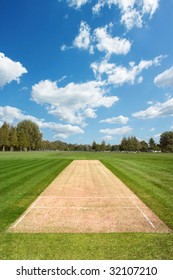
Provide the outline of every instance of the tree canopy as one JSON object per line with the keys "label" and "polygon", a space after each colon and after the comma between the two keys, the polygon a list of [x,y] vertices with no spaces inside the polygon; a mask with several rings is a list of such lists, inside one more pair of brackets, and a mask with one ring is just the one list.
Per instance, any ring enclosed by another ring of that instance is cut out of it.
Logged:
{"label": "tree canopy", "polygon": [[11,151],[16,150],[37,150],[41,148],[42,142],[42,135],[37,125],[33,122],[29,120],[25,120],[23,121],[18,123],[17,127],[11,126],[5,122],[4,123],[0,129],[0,146],[3,151],[8,150],[10,149]]}
{"label": "tree canopy", "polygon": [[163,133],[162,133],[160,137],[160,145],[163,151],[173,152],[173,131],[168,131]]}

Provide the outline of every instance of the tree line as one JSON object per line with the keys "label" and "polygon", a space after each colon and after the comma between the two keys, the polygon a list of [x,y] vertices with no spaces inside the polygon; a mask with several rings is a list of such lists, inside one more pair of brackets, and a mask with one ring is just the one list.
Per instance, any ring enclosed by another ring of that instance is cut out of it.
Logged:
{"label": "tree line", "polygon": [[0,128],[0,149],[3,151],[11,151],[18,150],[22,151],[33,150],[37,150],[41,149],[42,143],[42,135],[37,125],[33,122],[29,120],[25,120],[23,121],[18,123],[16,127],[10,125],[6,122],[4,122],[2,126]]}
{"label": "tree line", "polygon": [[95,141],[91,144],[73,144],[60,141],[53,141],[43,140],[43,136],[39,129],[38,125],[33,122],[29,120],[25,120],[18,123],[17,126],[13,126],[5,122],[3,124],[0,128],[0,151],[32,151],[41,150],[45,151],[47,150],[52,151],[56,150],[63,151],[91,151],[100,152],[100,151],[115,152],[173,152],[173,131],[167,131],[161,134],[159,144],[156,144],[153,138],[150,138],[148,142],[144,141],[140,141],[134,136],[128,137],[123,137],[119,145],[114,145],[106,144],[104,140],[100,144]]}

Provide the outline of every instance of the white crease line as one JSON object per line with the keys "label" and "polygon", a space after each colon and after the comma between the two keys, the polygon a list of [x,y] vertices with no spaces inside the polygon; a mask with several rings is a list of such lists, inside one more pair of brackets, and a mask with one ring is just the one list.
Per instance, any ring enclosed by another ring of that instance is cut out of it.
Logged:
{"label": "white crease line", "polygon": [[34,209],[60,209],[62,208],[67,209],[71,208],[70,209],[93,209],[108,208],[114,208],[123,209],[121,208],[126,209],[136,209],[136,207],[120,207],[116,206],[118,207],[114,206],[96,206],[90,207],[70,206],[69,207],[63,206],[52,207],[46,206],[37,206],[39,207],[34,207]]}
{"label": "white crease line", "polygon": [[13,226],[14,229],[25,217],[33,208],[40,199],[41,197],[40,195],[31,206],[28,210],[26,213],[25,211],[25,213]]}
{"label": "white crease line", "polygon": [[152,227],[155,228],[154,224],[150,221],[150,220],[141,209],[133,200],[130,196],[130,199],[136,207],[142,214]]}
{"label": "white crease line", "polygon": [[94,197],[96,196],[88,197],[85,196],[81,197],[77,197],[79,196],[75,197],[61,196],[53,196],[49,195],[51,196],[46,196],[42,195],[41,198],[58,198],[62,199],[60,198],[69,199],[74,199],[72,198],[81,199],[100,199],[98,198],[107,199],[118,199],[116,198],[125,199],[131,199],[133,197],[135,196],[130,196],[124,197],[120,196],[112,197]]}

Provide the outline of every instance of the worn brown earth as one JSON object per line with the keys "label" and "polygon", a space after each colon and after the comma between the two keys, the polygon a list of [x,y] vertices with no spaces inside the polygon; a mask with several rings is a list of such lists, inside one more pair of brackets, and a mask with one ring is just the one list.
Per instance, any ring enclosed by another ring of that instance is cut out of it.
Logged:
{"label": "worn brown earth", "polygon": [[9,231],[16,232],[37,232],[72,233],[125,232],[151,232],[166,233],[171,232],[169,228],[121,181],[114,175],[98,160],[74,160],[47,188],[27,210],[11,227]]}

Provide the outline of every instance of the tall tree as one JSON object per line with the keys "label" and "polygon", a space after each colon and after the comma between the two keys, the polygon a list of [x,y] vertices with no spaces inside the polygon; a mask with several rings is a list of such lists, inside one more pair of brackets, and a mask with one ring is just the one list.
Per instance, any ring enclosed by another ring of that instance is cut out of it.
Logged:
{"label": "tall tree", "polygon": [[18,141],[16,127],[11,126],[10,128],[9,135],[9,139],[10,151],[13,151],[16,146],[17,149],[18,145]]}
{"label": "tall tree", "polygon": [[103,140],[100,146],[100,151],[106,151],[106,144],[104,140]]}
{"label": "tall tree", "polygon": [[126,137],[123,137],[122,141],[121,139],[120,147],[120,151],[128,151],[128,147],[129,149],[128,145],[128,141]]}
{"label": "tall tree", "polygon": [[29,150],[36,150],[40,148],[41,148],[42,136],[41,132],[39,130],[38,125],[33,122],[29,120],[25,120],[17,124],[17,129],[18,135],[22,130],[22,135],[24,132],[27,142],[27,143]]}
{"label": "tall tree", "polygon": [[144,141],[142,141],[140,142],[141,146],[141,149],[139,149],[143,152],[147,152],[148,150],[148,143]]}
{"label": "tall tree", "polygon": [[9,136],[10,128],[9,123],[8,125],[5,121],[4,123],[0,129],[0,146],[2,146],[2,150],[5,151],[8,146],[9,148]]}
{"label": "tall tree", "polygon": [[96,150],[97,144],[95,140],[94,140],[92,144],[92,150]]}
{"label": "tall tree", "polygon": [[139,151],[141,148],[141,144],[139,140],[135,137],[133,137],[135,136],[131,137],[130,141],[131,140],[132,151]]}
{"label": "tall tree", "polygon": [[149,150],[153,151],[152,150],[154,151],[155,150],[157,145],[156,144],[153,138],[150,138],[149,141],[148,146],[149,144]]}
{"label": "tall tree", "polygon": [[173,131],[167,131],[163,133],[162,133],[160,137],[160,145],[162,150],[164,151],[173,152]]}
{"label": "tall tree", "polygon": [[29,142],[25,133],[23,129],[22,128],[17,131],[18,139],[18,146],[19,144],[20,151],[25,150],[27,150],[29,146]]}

